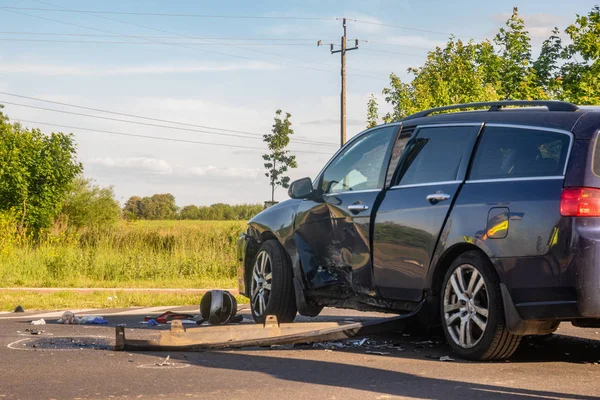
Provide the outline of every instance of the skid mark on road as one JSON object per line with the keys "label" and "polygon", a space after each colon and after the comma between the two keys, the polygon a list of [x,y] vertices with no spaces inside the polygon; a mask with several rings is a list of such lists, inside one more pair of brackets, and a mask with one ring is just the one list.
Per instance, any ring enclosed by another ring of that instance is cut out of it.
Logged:
{"label": "skid mark on road", "polygon": [[[108,349],[108,347],[112,348],[112,345],[107,345],[108,341],[112,340],[112,337],[97,335],[88,335],[84,336],[57,337],[55,336],[43,338],[37,336],[23,339],[20,339],[8,344],[7,347],[12,350],[29,351],[48,351],[52,352],[63,351],[79,351],[85,349]],[[65,347],[61,348],[55,347],[33,347],[30,342],[33,342],[43,344],[47,344],[46,341],[53,345],[52,340],[57,342],[61,341],[64,343],[56,343],[57,346],[64,346],[68,341],[72,341],[75,339],[85,340],[96,339],[107,341],[107,343],[73,343],[71,347]]]}
{"label": "skid mark on road", "polygon": [[27,338],[25,339],[21,339],[11,343],[7,345],[7,348],[14,350],[28,350],[28,349],[20,347],[13,347],[20,343],[31,340],[33,338]]}
{"label": "skid mark on road", "polygon": [[[114,316],[130,316],[139,315],[143,316],[155,314],[159,314],[168,310],[182,312],[183,309],[190,313],[199,313],[196,307],[189,306],[184,307],[178,306],[159,306],[155,307],[143,307],[123,309],[102,309],[94,308],[69,310],[77,316],[90,315],[96,315],[96,314],[107,317]],[[15,319],[30,319],[30,320],[43,318],[46,319],[59,319],[66,310],[62,310],[60,311],[53,311],[39,312],[35,314],[16,314],[12,312],[6,312],[0,313],[0,320]]]}
{"label": "skid mark on road", "polygon": [[[59,311],[45,312],[36,314],[28,315],[19,315],[5,316],[0,314],[0,319],[38,319],[42,318],[46,319],[55,318],[60,318],[65,311]],[[92,312],[97,311],[100,309],[88,308],[89,309],[69,310],[77,315],[82,314],[89,314]],[[13,312],[8,314],[14,314]]]}
{"label": "skid mark on road", "polygon": [[132,309],[111,313],[105,313],[105,316],[118,316],[139,315],[154,314],[174,309],[176,307],[170,306],[161,306],[159,307],[154,307],[142,308]]}
{"label": "skid mark on road", "polygon": [[153,369],[179,369],[186,368],[190,366],[190,364],[178,363],[172,363],[169,365],[147,364],[143,364],[136,367],[138,368]]}

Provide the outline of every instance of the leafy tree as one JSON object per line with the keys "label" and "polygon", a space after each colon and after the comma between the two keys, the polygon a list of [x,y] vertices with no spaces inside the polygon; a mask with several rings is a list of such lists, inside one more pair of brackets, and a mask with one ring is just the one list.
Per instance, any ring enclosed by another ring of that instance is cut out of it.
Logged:
{"label": "leafy tree", "polygon": [[189,206],[184,206],[180,211],[180,219],[189,220],[195,220],[200,219],[199,216],[200,216],[199,207],[195,205],[187,205]]}
{"label": "leafy tree", "polygon": [[382,118],[386,122],[395,121],[420,110],[452,104],[505,99],[561,99],[580,104],[600,104],[600,6],[596,6],[585,16],[577,16],[577,20],[565,30],[572,42],[564,48],[557,27],[552,31],[552,35],[544,42],[538,58],[533,62],[529,35],[523,20],[515,7],[511,16],[492,41],[486,40],[479,43],[464,43],[451,37],[444,48],[439,47],[429,52],[426,61],[421,67],[409,68],[408,72],[413,75],[412,81],[403,82],[396,74],[390,74],[390,85],[382,90],[385,100],[393,109]]}
{"label": "leafy tree", "polygon": [[141,204],[142,198],[138,196],[131,196],[125,204],[123,211],[125,218],[134,220],[142,217]]}
{"label": "leafy tree", "polygon": [[177,207],[175,202],[175,198],[172,194],[168,193],[166,194],[156,194],[150,197],[143,197],[133,196],[127,201],[123,210],[127,219],[144,219],[153,220],[176,219]]}
{"label": "leafy tree", "polygon": [[371,128],[377,126],[379,117],[378,112],[378,106],[377,101],[374,95],[372,93],[367,104],[367,128]]}
{"label": "leafy tree", "polygon": [[555,98],[560,97],[560,91],[561,87],[560,83],[560,79],[557,74],[559,70],[558,63],[561,59],[561,55],[563,52],[562,41],[559,35],[560,33],[559,28],[554,28],[550,37],[543,42],[540,54],[537,59],[533,64],[533,68],[535,71],[537,80],[536,82],[541,88],[547,92],[550,98]]}
{"label": "leafy tree", "polygon": [[112,187],[102,188],[93,184],[91,180],[87,179],[82,176],[78,176],[71,184],[71,188],[63,204],[61,213],[67,217],[68,224],[77,228],[86,227],[109,227],[119,220],[121,213],[120,205],[114,197],[114,192]]}
{"label": "leafy tree", "polygon": [[76,146],[72,135],[60,133],[44,134],[38,129],[25,129],[19,123],[11,124],[6,116],[0,112],[0,210],[16,209],[18,213],[21,231],[26,225],[36,232],[50,226],[60,211],[63,202],[71,187],[71,182],[82,170],[82,166],[76,159]]}
{"label": "leafy tree", "polygon": [[500,90],[502,78],[501,77],[501,68],[502,62],[501,57],[497,54],[493,44],[487,39],[476,45],[476,63],[478,64],[484,84],[489,85],[498,93]]}
{"label": "leafy tree", "polygon": [[562,81],[563,99],[579,104],[600,104],[600,6],[596,5],[586,16],[577,15],[576,22],[568,27],[565,31],[572,42],[564,50],[562,56],[566,61],[560,70]]}
{"label": "leafy tree", "polygon": [[264,139],[270,152],[262,156],[265,161],[264,166],[268,172],[264,175],[269,178],[271,189],[271,201],[274,202],[274,193],[277,186],[288,188],[290,178],[285,175],[289,168],[297,168],[296,156],[290,154],[290,150],[285,150],[290,141],[290,136],[294,133],[291,127],[292,124],[290,120],[291,114],[286,112],[284,120],[281,117],[282,111],[277,109],[272,130],[272,134],[267,134],[263,135]]}
{"label": "leafy tree", "polygon": [[429,53],[426,62],[422,67],[407,70],[414,75],[414,79],[409,83],[405,83],[394,74],[390,74],[390,87],[382,89],[386,102],[392,105],[393,111],[384,116],[384,122],[395,121],[420,110],[452,104],[479,101],[495,100],[499,97],[491,83],[486,83],[484,71],[478,63],[480,48],[472,42],[465,43],[451,37],[443,49],[439,47]]}
{"label": "leafy tree", "polygon": [[532,57],[530,39],[523,20],[518,13],[518,8],[515,7],[511,16],[507,21],[504,27],[500,28],[499,32],[494,39],[495,44],[500,48],[499,61],[499,74],[501,77],[499,89],[500,96],[505,99],[529,99],[532,95],[539,98],[543,91],[535,91],[535,72],[531,67],[531,61]]}
{"label": "leafy tree", "polygon": [[175,202],[175,198],[172,194],[169,193],[165,194],[156,194],[150,197],[143,197],[140,203],[142,219],[159,220],[174,219],[177,211],[177,207]]}
{"label": "leafy tree", "polygon": [[157,208],[155,203],[157,198],[165,195],[153,195],[155,196],[142,198],[137,196],[131,197],[127,202],[124,208],[124,213],[130,219],[168,219],[197,220],[248,220],[263,210],[263,206],[256,204],[245,204],[231,205],[222,203],[218,203],[208,206],[187,205],[181,208],[178,213],[173,213],[165,216],[156,214]]}
{"label": "leafy tree", "polygon": [[393,107],[392,111],[385,114],[383,118],[385,123],[396,121],[418,110],[417,106],[414,103],[414,89],[411,84],[403,83],[400,78],[393,73],[391,73],[389,78],[390,80],[390,87],[382,89],[382,92],[385,96],[385,101]]}

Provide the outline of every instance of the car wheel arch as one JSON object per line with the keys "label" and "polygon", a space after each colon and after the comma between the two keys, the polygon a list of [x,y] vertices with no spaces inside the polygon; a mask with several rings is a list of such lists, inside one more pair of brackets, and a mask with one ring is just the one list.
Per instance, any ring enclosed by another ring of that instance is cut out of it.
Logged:
{"label": "car wheel arch", "polygon": [[479,247],[473,244],[465,242],[458,243],[445,250],[436,263],[431,275],[428,287],[434,298],[441,288],[445,275],[452,262],[462,254],[469,251],[477,251],[487,258],[491,263],[499,281],[501,281],[496,267],[486,252]]}
{"label": "car wheel arch", "polygon": [[291,262],[290,256],[283,245],[278,238],[273,232],[269,231],[264,231],[256,236],[251,237],[251,241],[252,245],[249,245],[246,250],[245,265],[244,267],[245,269],[246,287],[250,288],[250,280],[252,275],[252,271],[254,260],[262,244],[268,241],[275,241],[284,251],[284,253],[288,260]]}

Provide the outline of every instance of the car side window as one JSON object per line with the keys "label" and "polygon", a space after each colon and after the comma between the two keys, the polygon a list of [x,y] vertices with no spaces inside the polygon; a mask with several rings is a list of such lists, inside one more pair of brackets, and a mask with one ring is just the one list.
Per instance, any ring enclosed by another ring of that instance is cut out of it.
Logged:
{"label": "car side window", "polygon": [[473,180],[488,179],[500,179],[525,177],[562,176],[570,142],[570,136],[559,132],[540,130],[529,128],[490,126],[484,129],[474,159],[469,179]]}
{"label": "car side window", "polygon": [[441,126],[435,127],[420,128],[415,139],[410,143],[406,153],[406,157],[401,161],[400,180],[399,185],[406,185],[423,184],[456,180],[462,160],[468,159],[479,126]]}
{"label": "car side window", "polygon": [[386,172],[387,161],[398,127],[394,125],[377,129],[363,135],[355,140],[334,159],[324,171],[321,180],[321,190],[323,194],[338,193],[348,191],[366,190],[383,188]]}

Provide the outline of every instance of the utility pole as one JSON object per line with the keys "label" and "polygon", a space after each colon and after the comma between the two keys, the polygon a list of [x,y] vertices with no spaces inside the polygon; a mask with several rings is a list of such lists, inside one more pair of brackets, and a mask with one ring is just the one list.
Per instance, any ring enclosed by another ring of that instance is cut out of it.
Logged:
{"label": "utility pole", "polygon": [[[341,126],[340,139],[340,145],[343,146],[346,142],[346,52],[349,51],[358,49],[358,39],[355,40],[355,46],[351,48],[347,48],[346,44],[347,42],[347,29],[346,18],[343,18],[343,35],[341,38],[340,50],[334,50],[334,43],[330,44],[330,50],[331,54],[340,53],[341,55],[341,78],[340,119]],[[318,47],[323,43],[318,40]]]}

